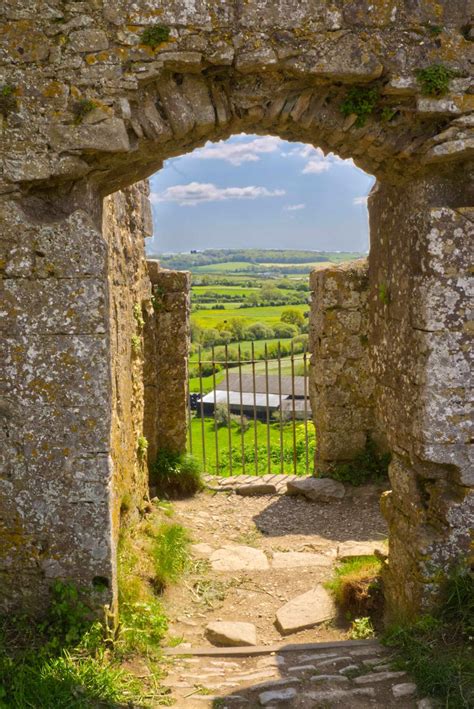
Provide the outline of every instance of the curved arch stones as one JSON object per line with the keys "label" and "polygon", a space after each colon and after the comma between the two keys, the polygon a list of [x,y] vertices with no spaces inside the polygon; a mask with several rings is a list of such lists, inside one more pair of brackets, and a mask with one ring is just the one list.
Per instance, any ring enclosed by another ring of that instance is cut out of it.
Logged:
{"label": "curved arch stones", "polygon": [[[1,259],[6,309],[2,309],[5,382],[0,401],[3,461],[0,476],[0,600],[3,608],[40,608],[53,578],[70,578],[81,584],[109,583],[102,599],[115,600],[115,551],[124,489],[131,486],[138,498],[145,488],[143,467],[136,455],[136,432],[144,409],[140,357],[131,356],[129,340],[137,325],[131,314],[134,302],[146,302],[151,293],[142,253],[133,244],[147,227],[146,189],[127,187],[156,171],[165,159],[239,131],[267,133],[316,145],[353,161],[378,178],[370,200],[371,248],[368,276],[368,338],[377,430],[392,450],[391,493],[383,502],[390,529],[390,557],[385,583],[389,611],[411,613],[430,605],[440,581],[453,564],[466,562],[472,514],[472,435],[469,405],[470,338],[473,332],[467,309],[469,244],[472,240],[472,156],[473,152],[472,29],[467,0],[349,0],[128,0],[63,3],[56,0],[5,0],[0,9],[0,109],[2,168],[0,177]],[[417,72],[435,65],[450,68],[449,84],[441,96],[424,95]],[[368,98],[371,108],[364,120],[343,106]],[[170,288],[169,311],[182,306],[183,294]],[[138,403],[128,421],[127,407],[136,396]]]}

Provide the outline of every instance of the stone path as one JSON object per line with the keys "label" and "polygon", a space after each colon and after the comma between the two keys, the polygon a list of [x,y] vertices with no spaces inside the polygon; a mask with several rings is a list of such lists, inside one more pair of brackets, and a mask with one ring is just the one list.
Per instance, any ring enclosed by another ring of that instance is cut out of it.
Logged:
{"label": "stone path", "polygon": [[228,655],[176,657],[171,665],[170,672],[163,684],[170,688],[178,709],[255,709],[262,706],[270,708],[321,709],[328,707],[365,708],[430,709],[431,701],[416,696],[416,687],[405,673],[391,669],[389,651],[374,641],[325,644],[321,647],[284,650],[251,656],[234,656],[230,650]]}
{"label": "stone path", "polygon": [[[176,657],[171,661],[170,672],[165,681],[179,709],[195,707],[338,707],[401,707],[408,709],[417,707],[409,677],[392,673],[388,652],[376,643],[347,645],[348,621],[337,617],[332,600],[324,587],[338,558],[372,553],[376,547],[383,552],[386,527],[379,510],[380,487],[349,488],[343,497],[328,502],[284,495],[288,476],[277,476],[250,479],[246,476],[211,480],[215,492],[204,492],[194,498],[175,503],[174,521],[182,523],[190,530],[193,540],[193,567],[180,586],[173,588],[165,599],[170,622],[169,637],[173,646],[179,639],[180,645],[169,652],[190,653],[191,657]],[[261,485],[276,487],[275,494],[238,496],[237,488]],[[340,643],[327,650],[327,642]],[[311,643],[312,651],[299,647]],[[233,649],[222,645],[246,647]]]}

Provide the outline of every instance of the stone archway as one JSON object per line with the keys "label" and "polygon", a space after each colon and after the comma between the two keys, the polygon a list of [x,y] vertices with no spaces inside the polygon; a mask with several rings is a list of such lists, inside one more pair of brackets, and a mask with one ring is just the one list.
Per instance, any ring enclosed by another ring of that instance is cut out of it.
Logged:
{"label": "stone archway", "polygon": [[[113,375],[114,317],[112,306],[114,246],[102,225],[103,197],[149,176],[169,157],[242,130],[311,143],[349,158],[378,178],[370,199],[371,247],[369,270],[369,339],[375,380],[376,418],[394,455],[391,470],[393,493],[385,502],[391,537],[387,595],[392,612],[412,612],[429,603],[445,571],[467,555],[470,492],[468,394],[470,326],[466,316],[468,247],[473,213],[469,190],[473,143],[469,53],[472,34],[466,1],[400,3],[280,0],[276,2],[121,0],[112,7],[32,3],[10,0],[0,12],[4,48],[0,100],[4,155],[0,189],[2,228],[2,271],[6,288],[5,355],[7,382],[1,405],[5,458],[2,478],[0,566],[4,607],[40,605],[52,578],[65,577],[84,583],[107,580],[111,599],[115,593],[115,550],[120,502],[116,484],[123,447],[133,450],[137,442],[114,427]],[[141,214],[134,214],[140,194],[128,191],[122,209],[132,231],[140,226]]]}

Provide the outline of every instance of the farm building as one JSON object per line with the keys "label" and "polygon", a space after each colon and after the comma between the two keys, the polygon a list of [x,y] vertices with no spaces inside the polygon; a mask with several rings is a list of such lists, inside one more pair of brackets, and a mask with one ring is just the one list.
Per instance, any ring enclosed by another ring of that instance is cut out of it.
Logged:
{"label": "farm building", "polygon": [[[252,374],[230,373],[215,389],[202,398],[202,413],[206,416],[212,416],[216,406],[221,405],[229,406],[230,413],[242,414],[248,417],[266,420],[268,411],[270,419],[274,414],[279,413],[287,420],[296,419],[302,420],[311,418],[311,410],[308,392],[308,385],[303,376],[292,376],[259,375],[254,378]],[[197,405],[198,415],[201,411],[201,406]]]}

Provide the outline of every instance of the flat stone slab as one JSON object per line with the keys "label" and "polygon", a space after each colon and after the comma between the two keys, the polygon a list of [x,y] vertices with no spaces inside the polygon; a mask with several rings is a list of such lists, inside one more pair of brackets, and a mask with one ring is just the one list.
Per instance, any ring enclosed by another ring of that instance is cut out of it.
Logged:
{"label": "flat stone slab", "polygon": [[237,487],[235,491],[237,495],[246,496],[273,495],[277,495],[277,489],[275,485],[268,483],[261,482],[259,483],[248,483]]}
{"label": "flat stone slab", "polygon": [[332,598],[322,585],[319,585],[314,588],[294,598],[288,602],[277,611],[276,618],[276,624],[278,629],[281,634],[285,635],[309,628],[327,620],[329,620],[335,616],[335,607]]}
{"label": "flat stone slab", "polygon": [[276,569],[280,569],[304,567],[329,567],[333,565],[333,559],[327,555],[308,552],[274,552],[272,562],[272,567]]}
{"label": "flat stone slab", "polygon": [[259,570],[264,570],[269,569],[269,563],[267,558],[263,551],[251,547],[240,545],[227,545],[213,552],[209,558],[213,569],[217,571]]}
{"label": "flat stone slab", "polygon": [[297,690],[291,687],[284,689],[264,692],[259,695],[259,702],[261,706],[267,706],[276,702],[277,703],[284,701],[288,701],[297,697]]}
{"label": "flat stone slab", "polygon": [[386,545],[382,542],[374,541],[365,542],[347,541],[337,546],[337,558],[342,559],[347,559],[353,557],[374,555],[376,550],[382,553],[387,553]]}
{"label": "flat stone slab", "polygon": [[208,624],[205,630],[205,636],[213,645],[228,646],[257,646],[257,641],[256,628],[252,623],[225,621],[216,621]]}
{"label": "flat stone slab", "polygon": [[192,553],[196,556],[203,557],[209,557],[213,552],[215,548],[210,545],[205,543],[199,543],[197,544],[192,544],[191,549]]}
{"label": "flat stone slab", "polygon": [[392,686],[392,692],[394,697],[398,698],[416,695],[417,688],[416,684],[412,683],[401,683]]}
{"label": "flat stone slab", "polygon": [[343,498],[345,494],[345,488],[343,484],[337,481],[327,478],[316,478],[312,477],[303,479],[289,480],[287,483],[287,495],[302,495],[311,501],[324,502],[324,503],[337,501]]}

